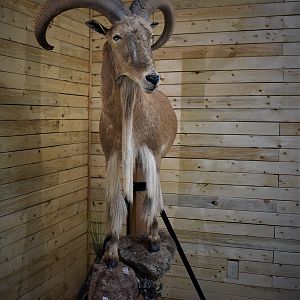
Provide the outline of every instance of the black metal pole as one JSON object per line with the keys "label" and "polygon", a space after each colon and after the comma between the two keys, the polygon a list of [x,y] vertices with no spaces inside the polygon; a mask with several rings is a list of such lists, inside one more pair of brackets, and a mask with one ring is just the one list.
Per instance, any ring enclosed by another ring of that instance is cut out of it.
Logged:
{"label": "black metal pole", "polygon": [[206,299],[200,286],[190,265],[183,250],[175,232],[174,231],[165,211],[164,210],[161,212],[161,216],[168,230],[176,245],[179,254],[191,279],[196,290],[201,300],[206,300]]}
{"label": "black metal pole", "polygon": [[130,223],[131,219],[130,221],[131,217],[130,208],[130,203],[125,197],[125,201],[127,208],[127,222],[126,231],[126,235],[129,235],[131,230],[131,225]]}

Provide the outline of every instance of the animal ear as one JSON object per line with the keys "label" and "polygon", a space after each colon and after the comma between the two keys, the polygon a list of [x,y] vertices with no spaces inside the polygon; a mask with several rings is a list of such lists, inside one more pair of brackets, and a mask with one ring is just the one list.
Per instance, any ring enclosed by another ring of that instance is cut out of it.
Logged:
{"label": "animal ear", "polygon": [[90,20],[85,23],[89,28],[101,34],[106,35],[108,30],[108,28],[107,28],[95,20]]}
{"label": "animal ear", "polygon": [[160,23],[156,22],[152,22],[150,25],[152,28],[153,29]]}

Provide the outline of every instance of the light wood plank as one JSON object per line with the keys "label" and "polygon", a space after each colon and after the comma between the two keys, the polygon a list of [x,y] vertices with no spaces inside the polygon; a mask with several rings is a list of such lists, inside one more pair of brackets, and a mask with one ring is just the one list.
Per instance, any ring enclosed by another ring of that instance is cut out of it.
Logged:
{"label": "light wood plank", "polygon": [[286,69],[288,70],[284,70],[284,81],[287,82],[298,82],[299,84],[300,80],[300,70],[298,69]]}
{"label": "light wood plank", "polygon": [[9,57],[21,59],[27,61],[45,64],[49,64],[55,66],[62,67],[87,73],[89,66],[88,62],[84,56],[77,58],[65,54],[71,54],[69,53],[58,53],[54,51],[47,52],[39,48],[23,44],[18,43],[18,39],[14,41],[10,40],[1,39],[0,48],[0,54]]}
{"label": "light wood plank", "polygon": [[182,247],[186,254],[195,255],[226,258],[231,259],[246,260],[257,261],[268,262],[272,262],[272,255],[273,257],[272,251],[260,250],[248,249],[244,248],[224,247],[208,245],[204,245],[200,244],[201,245],[186,243],[182,243]]}
{"label": "light wood plank", "polygon": [[[203,97],[168,97],[174,109],[178,109],[182,108],[186,109],[190,108],[223,109],[233,109],[237,108],[241,109],[243,108],[252,109],[256,109],[257,112],[261,111],[258,109],[283,109],[292,108],[299,109],[299,104],[297,96],[259,96],[255,95],[251,96],[231,96],[215,97],[211,96]],[[96,108],[101,108],[101,104],[98,103]],[[94,98],[95,101],[98,98]],[[97,100],[101,102],[101,99]]]}
{"label": "light wood plank", "polygon": [[213,209],[216,208],[223,209],[227,209],[249,211],[257,211],[264,212],[262,211],[271,212],[276,212],[276,205],[278,202],[270,200],[254,199],[248,199],[245,202],[245,198],[238,198],[230,197],[228,198],[220,196],[221,197],[205,196],[179,195],[168,194],[163,195],[164,204],[170,206],[190,207],[209,208]]}
{"label": "light wood plank", "polygon": [[[239,278],[236,280],[231,280],[226,277],[226,272],[222,271],[218,271],[206,269],[197,268],[193,268],[196,276],[198,280],[200,279],[205,280],[207,279],[213,281],[229,282],[246,285],[253,285],[263,287],[272,287],[272,277],[267,275],[250,274],[244,273],[239,273]],[[173,266],[169,274],[174,276],[185,277],[189,277],[184,267]]]}
{"label": "light wood plank", "polygon": [[28,150],[24,150],[12,152],[4,153],[0,153],[1,160],[0,161],[0,167],[3,168],[11,167],[33,163],[55,159],[79,155],[82,154],[87,154],[88,150],[88,143],[80,143],[78,144],[71,144],[59,146],[54,146],[50,148],[44,148]]}
{"label": "light wood plank", "polygon": [[72,294],[63,299],[74,299],[77,294],[77,290],[84,280],[86,275],[86,260],[85,258],[87,254],[84,247],[81,252],[76,251],[76,254],[81,258],[77,259],[73,259],[73,263],[66,267],[62,272],[58,272],[42,284],[33,289],[30,293],[24,295],[24,299],[28,298],[28,297],[32,298],[47,299],[56,299],[61,296],[65,297],[65,293],[72,291]]}
{"label": "light wood plank", "polygon": [[[30,250],[36,247],[45,243],[50,239],[55,237],[79,225],[82,225],[82,218],[76,214],[68,218],[46,228],[33,234],[19,240],[1,248],[0,260],[2,264],[13,259],[15,257],[20,255],[25,254]],[[78,200],[77,194],[85,192],[87,196],[87,189],[84,189],[83,192],[76,192],[71,194]],[[62,198],[57,199],[64,199],[64,197],[60,197]]]}
{"label": "light wood plank", "polygon": [[[27,30],[10,25],[11,24],[1,23],[0,38],[8,41],[12,41],[20,43],[26,45],[38,48],[39,47],[37,42],[32,31]],[[88,60],[89,55],[88,49],[82,47],[77,45],[67,43],[64,41],[60,41],[56,39],[49,38],[49,43],[53,45],[56,53],[63,53],[73,57]]]}
{"label": "light wood plank", "polygon": [[21,180],[17,182],[5,184],[0,186],[1,195],[0,200],[4,200],[22,195],[28,193],[46,188],[66,182],[73,179],[73,180],[81,178],[86,177],[88,172],[86,165],[79,167],[50,174],[40,176],[32,178]]}
{"label": "light wood plank", "polygon": [[[41,1],[43,0],[32,0],[34,1],[27,0],[23,0],[15,2],[13,1],[14,2],[7,0],[2,0],[1,5],[29,16],[34,17],[37,15],[39,8],[39,4],[43,3]],[[86,19],[87,15],[87,13],[86,12],[81,10],[82,9],[75,9],[77,10],[72,10],[64,12],[63,15],[67,16],[82,23],[84,23]]]}
{"label": "light wood plank", "polygon": [[174,1],[176,9],[181,9],[196,8],[205,7],[226,6],[248,4],[268,3],[273,2],[271,3],[280,2],[282,1],[278,0],[203,0],[200,2],[196,1],[184,0],[176,0]]}
{"label": "light wood plank", "polygon": [[[178,170],[188,170],[193,171],[197,170],[206,171],[219,171],[221,172],[227,170],[227,172],[241,172],[266,174],[284,174],[299,175],[298,164],[283,162],[265,162],[229,160],[221,160],[213,159],[215,160],[203,159],[184,159],[168,158],[164,158],[162,161],[161,169]],[[101,157],[96,157],[92,155],[93,159],[99,163],[94,166],[104,166],[104,159]]]}
{"label": "light wood plank", "polygon": [[[281,16],[272,16],[270,17],[264,17],[244,18],[224,19],[220,20],[216,19],[196,21],[182,22],[177,22],[175,26],[174,33],[175,35],[189,33],[210,32],[223,32],[238,31],[238,32],[246,30],[252,31],[256,30],[269,29],[282,29],[284,26],[288,28],[299,28],[296,23],[297,21],[294,16],[289,16],[285,19]],[[154,31],[155,34],[161,33],[163,29],[163,24],[161,25],[159,24]]]}
{"label": "light wood plank", "polygon": [[206,184],[227,184],[238,185],[261,186],[269,186],[278,187],[278,176],[276,175],[257,174],[237,173],[215,172],[184,171],[168,170],[161,170],[160,175],[161,181],[183,182],[199,183]]}
{"label": "light wood plank", "polygon": [[274,276],[273,279],[273,287],[278,288],[294,290],[300,290],[300,280],[295,278],[278,277]]}
{"label": "light wood plank", "polygon": [[[245,17],[249,17],[272,16],[293,15],[299,12],[300,7],[298,2],[289,2],[285,3],[268,3],[264,4],[242,5],[236,5],[225,7],[205,7],[189,9],[179,10],[176,11],[176,17],[177,21],[183,21],[213,19],[240,18]],[[160,13],[155,14],[155,21],[161,21],[162,17]]]}
{"label": "light wood plank", "polygon": [[[283,82],[283,75],[282,70],[244,70],[242,71],[205,71],[201,72],[197,71],[193,72],[180,72],[164,73],[160,73],[161,79],[162,84],[175,84],[198,83],[225,83],[258,82]],[[95,82],[100,81],[100,77],[96,77]],[[294,81],[287,81],[290,82],[296,82]]]}
{"label": "light wood plank", "polygon": [[12,120],[10,121],[19,120],[40,120],[40,119],[44,120],[62,119],[66,120],[70,119],[87,120],[88,118],[88,108],[79,108],[57,107],[40,106],[10,105],[0,105],[0,119],[5,121]]}
{"label": "light wood plank", "polygon": [[208,195],[214,196],[237,197],[241,195],[245,198],[254,198],[281,200],[286,200],[299,201],[299,189],[291,188],[284,188],[262,187],[236,186],[219,185],[209,184],[203,184],[185,183],[179,182],[175,184],[172,182],[162,182],[162,189],[164,193],[186,194],[207,196]]}
{"label": "light wood plank", "polygon": [[282,187],[291,187],[300,188],[300,178],[299,176],[287,175],[280,175],[279,178],[279,186]]}
{"label": "light wood plank", "polygon": [[279,158],[280,161],[295,162],[300,162],[300,150],[292,149],[280,149],[280,153]]}
{"label": "light wood plank", "polygon": [[192,219],[197,220],[201,215],[201,220],[215,221],[226,222],[234,222],[252,224],[278,225],[283,226],[291,226],[295,227],[299,226],[298,221],[298,216],[291,214],[280,214],[276,213],[262,212],[237,211],[232,210],[200,208],[179,207],[175,206],[166,206],[166,211],[170,217],[184,219]]}
{"label": "light wood plank", "polygon": [[[77,222],[77,226],[72,227],[70,230],[64,232],[68,232],[67,236],[63,237],[64,233],[56,236],[51,239],[47,240],[47,250],[44,249],[44,244],[40,244],[40,245],[31,249],[26,252],[19,255],[2,264],[1,272],[0,275],[1,279],[23,268],[24,268],[24,259],[26,262],[26,269],[30,266],[35,264],[35,261],[41,260],[41,258],[61,245],[68,242],[68,238],[69,239],[75,238],[78,232],[83,233],[83,226],[82,222]],[[75,236],[73,234],[76,232]],[[34,267],[37,268],[37,266]],[[81,218],[76,218],[79,219]]]}
{"label": "light wood plank", "polygon": [[18,181],[39,176],[62,171],[86,165],[88,164],[88,155],[81,155],[77,156],[73,156],[56,160],[52,160],[38,163],[21,166],[8,168],[0,170],[0,185]]}
{"label": "light wood plank", "polygon": [[172,35],[170,39],[166,45],[167,47],[188,46],[202,45],[225,44],[229,44],[229,45],[233,43],[244,44],[248,42],[251,43],[265,43],[269,41],[277,43],[291,42],[295,42],[299,40],[300,29],[286,29],[284,30],[270,30],[248,31],[243,32],[241,35],[240,32],[231,32],[203,33],[193,34],[187,33],[180,35]]}
{"label": "light wood plank", "polygon": [[[25,281],[21,281],[22,279],[21,272],[17,272],[14,276],[9,278],[5,283],[5,293],[2,293],[3,297],[7,297],[7,295],[13,296],[19,298],[27,293],[47,280],[54,276],[60,271],[66,268],[70,265],[75,263],[78,259],[78,255],[83,255],[87,252],[81,250],[79,253],[75,251],[76,255],[75,257],[70,253],[72,245],[72,243],[70,243],[65,251],[64,247],[60,247],[58,254],[60,259],[58,261],[52,254],[50,258],[53,262],[52,264],[48,265],[47,269],[41,268],[38,272],[34,272],[34,268],[28,268],[24,270],[23,277],[25,274],[29,277]],[[86,235],[85,235],[78,238],[76,242],[82,245],[86,240]],[[17,282],[23,282],[21,290],[18,285]],[[48,261],[44,258],[41,263],[46,262]],[[55,258],[56,262],[52,260]],[[68,235],[68,232],[65,234]]]}
{"label": "light wood plank", "polygon": [[[226,84],[182,84],[181,86],[175,85],[160,85],[159,90],[166,94],[168,96],[180,96],[178,97],[187,96],[219,96],[242,95],[299,95],[299,85],[295,83],[231,83]],[[92,96],[96,96],[95,92]]]}
{"label": "light wood plank", "polygon": [[[218,158],[218,159],[241,160],[264,161],[277,161],[278,157],[279,149],[266,149],[250,148],[242,147],[244,148],[234,147],[200,147],[178,146],[172,146],[166,156],[170,158],[191,158],[198,159],[196,158],[205,159],[213,159]],[[98,143],[93,143],[91,146],[91,154],[96,155],[103,155],[102,146]]]}
{"label": "light wood plank", "polygon": [[87,178],[84,177],[82,178],[68,181],[61,184],[53,186],[49,188],[44,189],[33,192],[10,199],[6,200],[0,202],[1,210],[1,216],[5,216],[5,215],[13,213],[26,208],[58,198],[68,194],[74,192],[87,188],[88,182]]}
{"label": "light wood plank", "polygon": [[[204,46],[200,45],[188,47],[178,46],[180,47],[163,48],[157,49],[153,54],[155,60],[187,59],[200,58],[217,58],[232,57],[271,56],[282,55],[282,43],[273,43],[269,44],[265,43],[260,43],[260,44],[220,45],[210,45]],[[93,63],[97,63],[101,62],[103,58],[101,50],[94,49],[92,53],[92,59]],[[289,45],[293,43],[289,43],[284,45]]]}
{"label": "light wood plank", "polygon": [[[201,280],[200,284],[205,293],[210,292],[215,294],[216,291],[220,291],[224,294],[221,294],[222,298],[220,299],[227,299],[223,297],[229,296],[231,298],[235,296],[240,297],[247,297],[249,296],[255,299],[261,299],[275,300],[279,300],[283,299],[292,300],[296,299],[299,295],[299,292],[295,291],[280,289],[261,287],[256,287],[254,288],[250,286],[217,282]],[[191,300],[194,294],[195,296],[195,291],[189,278],[183,278],[171,276],[165,276],[163,280],[165,283],[164,287],[168,287],[168,291],[174,293],[174,297],[178,299],[184,299],[185,295],[190,295],[187,293],[192,293]]]}
{"label": "light wood plank", "polygon": [[300,45],[299,41],[294,43],[284,43],[283,46],[283,54],[286,55],[299,55]]}
{"label": "light wood plank", "polygon": [[183,109],[185,110],[175,111],[178,121],[200,122],[199,121],[221,121],[225,122],[230,121],[234,122],[236,121],[240,121],[277,122],[297,122],[298,120],[299,110],[281,109],[230,109]]}
{"label": "light wood plank", "polygon": [[278,137],[272,136],[241,135],[220,135],[198,134],[193,134],[185,133],[183,134],[179,134],[178,133],[173,145],[194,146],[216,146],[220,145],[224,147],[253,147],[276,148],[298,148],[300,144],[300,138],[293,136],[282,136]]}
{"label": "light wood plank", "polygon": [[86,96],[88,95],[88,85],[79,83],[58,80],[39,77],[39,81],[35,78],[37,77],[26,75],[0,72],[0,78],[1,82],[0,87],[10,88],[15,89],[24,89],[44,92],[64,93],[81,95]]}
{"label": "light wood plank", "polygon": [[[297,57],[285,56],[276,56],[272,57],[243,57],[221,58],[208,58],[192,59],[170,60],[160,60],[156,62],[157,69],[161,72],[192,71],[201,71],[208,70],[212,71],[235,70],[248,70],[277,69],[285,67],[286,68],[299,68],[300,64],[298,61]],[[100,66],[94,63],[93,70],[100,71]],[[93,71],[93,74],[96,74],[95,71]]]}
{"label": "light wood plank", "polygon": [[0,121],[0,136],[5,136],[24,135],[46,133],[62,132],[79,131],[88,131],[88,121],[86,120],[42,120],[29,120],[19,121],[21,120]]}
{"label": "light wood plank", "polygon": [[280,126],[280,134],[283,135],[288,135],[295,136],[300,135],[300,123],[281,123]]}
{"label": "light wood plank", "polygon": [[34,135],[18,136],[4,137],[0,137],[0,152],[4,152],[21,150],[37,148],[43,147],[56,146],[67,144],[82,143],[86,143],[88,140],[88,136],[87,132],[78,132],[54,133]]}
{"label": "light wood plank", "polygon": [[35,106],[33,105],[42,106],[51,106],[60,107],[58,106],[67,107],[77,107],[88,108],[88,96],[72,95],[64,94],[48,92],[33,91],[27,90],[18,90],[14,89],[0,88],[0,103],[3,105],[26,105]]}
{"label": "light wood plank", "polygon": [[281,213],[300,214],[300,204],[298,202],[290,201],[277,201],[277,212]]}
{"label": "light wood plank", "polygon": [[300,265],[300,259],[299,261],[300,255],[300,253],[293,252],[295,253],[283,252],[275,251],[274,254],[274,262],[276,263],[290,265]]}
{"label": "light wood plank", "polygon": [[[11,244],[21,239],[23,239],[45,228],[60,222],[76,214],[84,212],[87,208],[86,204],[86,200],[73,204],[58,211],[44,216],[35,220],[33,220],[20,226],[15,227],[6,231],[2,233],[2,245],[3,247]],[[82,234],[86,231],[80,223],[80,230]]]}
{"label": "light wood plank", "polygon": [[[279,227],[275,227],[275,236],[276,238],[287,239],[296,240],[300,240],[300,228],[289,227],[285,227],[277,226]],[[298,270],[298,277],[300,277],[300,270]],[[288,274],[285,276],[289,277],[292,276]]]}
{"label": "light wood plank", "polygon": [[174,158],[183,158],[208,159],[212,159],[212,160],[216,158],[220,159],[239,160],[266,161],[277,161],[278,155],[278,149],[267,149],[249,148],[245,147],[241,148],[237,147],[200,147],[178,146],[173,146],[165,157]]}

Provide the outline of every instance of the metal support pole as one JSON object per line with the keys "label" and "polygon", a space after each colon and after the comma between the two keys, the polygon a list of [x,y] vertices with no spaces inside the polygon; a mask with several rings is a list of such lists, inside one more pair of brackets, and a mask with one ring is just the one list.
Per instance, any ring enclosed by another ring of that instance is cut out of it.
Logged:
{"label": "metal support pole", "polygon": [[198,282],[193,271],[185,254],[183,250],[175,232],[174,231],[165,211],[164,210],[161,212],[161,216],[168,230],[176,245],[179,254],[191,279],[200,299],[202,300],[206,300],[206,299]]}
{"label": "metal support pole", "polygon": [[[201,300],[206,300],[206,299],[200,286],[193,271],[185,254],[183,250],[175,232],[171,224],[165,211],[164,210],[161,212],[161,216],[167,228],[170,235],[176,244],[177,250],[180,256],[189,275],[195,288],[200,299]],[[145,191],[146,189],[146,183],[144,182],[134,182],[134,191]],[[128,227],[130,223],[131,222],[128,222],[127,227],[127,233],[128,231]],[[127,204],[128,206],[128,201],[125,200]]]}

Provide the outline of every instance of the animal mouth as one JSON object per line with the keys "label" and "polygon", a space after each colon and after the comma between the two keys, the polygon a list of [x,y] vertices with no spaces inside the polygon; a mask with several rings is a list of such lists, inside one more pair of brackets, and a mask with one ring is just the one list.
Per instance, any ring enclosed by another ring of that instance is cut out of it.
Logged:
{"label": "animal mouth", "polygon": [[[144,89],[145,93],[150,94],[158,88],[158,84],[153,85],[152,83],[152,85],[148,85],[146,86],[138,82],[136,82],[142,89],[143,91]],[[123,81],[123,79],[127,77],[128,78],[130,79],[130,77],[125,74],[120,74],[120,76],[119,74],[115,80],[115,83],[119,85],[121,85]],[[131,80],[135,82],[135,81],[131,79]]]}
{"label": "animal mouth", "polygon": [[153,87],[146,86],[148,87],[143,86],[144,91],[148,94],[150,94],[158,88],[158,84],[154,85],[151,86]]}
{"label": "animal mouth", "polygon": [[151,94],[155,89],[156,88],[151,89],[149,88],[145,88],[145,92],[149,94]]}

